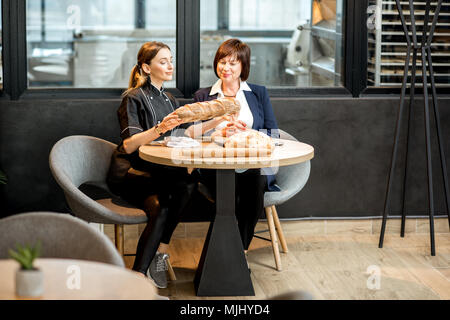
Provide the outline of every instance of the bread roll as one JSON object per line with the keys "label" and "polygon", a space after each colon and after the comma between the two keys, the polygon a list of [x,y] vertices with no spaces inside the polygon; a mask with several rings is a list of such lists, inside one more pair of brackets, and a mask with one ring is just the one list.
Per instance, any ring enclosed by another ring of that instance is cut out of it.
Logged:
{"label": "bread roll", "polygon": [[275,145],[271,138],[265,134],[252,129],[248,129],[248,130],[237,133],[225,139],[224,146],[226,148],[248,148],[265,149],[270,150],[270,152],[274,150]]}
{"label": "bread roll", "polygon": [[211,119],[212,118],[229,114],[238,114],[240,110],[240,106],[239,101],[233,98],[221,98],[215,100],[202,102],[198,102],[190,104],[185,105],[175,110],[175,114],[184,122],[191,122]]}

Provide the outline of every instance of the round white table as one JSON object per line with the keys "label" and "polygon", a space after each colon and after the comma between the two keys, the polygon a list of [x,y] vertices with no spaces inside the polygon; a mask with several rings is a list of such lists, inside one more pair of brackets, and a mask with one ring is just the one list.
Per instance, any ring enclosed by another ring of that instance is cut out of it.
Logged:
{"label": "round white table", "polygon": [[[113,265],[97,262],[77,260],[40,258],[35,261],[34,265],[43,271],[44,275],[44,292],[42,296],[34,299],[51,300],[138,300],[152,300],[157,298],[157,290],[150,280],[141,276],[133,271]],[[15,272],[19,268],[19,264],[15,261],[10,259],[4,259],[0,261],[0,300],[29,299],[29,298],[16,296],[15,291]]]}
{"label": "round white table", "polygon": [[[273,139],[278,143],[282,143],[282,146],[276,146],[274,150],[270,155],[262,156],[252,156],[251,151],[250,156],[224,157],[219,156],[227,152],[226,149],[214,143],[203,142],[200,148],[190,148],[186,149],[178,148],[170,148],[159,145],[144,145],[139,148],[139,154],[141,158],[147,161],[163,165],[192,168],[221,169],[242,169],[263,168],[277,166],[285,166],[299,163],[310,160],[314,157],[314,148],[307,144],[296,141],[279,139]],[[243,149],[238,149],[238,153]]]}
{"label": "round white table", "polygon": [[214,143],[202,143],[201,147],[187,149],[173,148],[157,145],[144,145],[139,148],[139,155],[144,160],[162,165],[191,168],[197,168],[216,169],[217,174],[216,201],[216,214],[209,228],[207,236],[194,280],[197,296],[253,296],[254,292],[239,233],[235,215],[235,169],[250,169],[292,165],[310,160],[314,157],[314,148],[307,144],[296,141],[275,139],[279,144],[270,155],[259,155],[243,150],[234,150],[239,157],[225,157],[221,156],[228,150]]}

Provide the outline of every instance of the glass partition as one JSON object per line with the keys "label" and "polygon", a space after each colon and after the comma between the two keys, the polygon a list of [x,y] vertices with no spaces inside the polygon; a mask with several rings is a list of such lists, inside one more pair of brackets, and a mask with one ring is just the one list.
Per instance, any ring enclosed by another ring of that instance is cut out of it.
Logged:
{"label": "glass partition", "polygon": [[[162,41],[169,45],[175,58],[176,46],[176,0],[165,0],[163,5],[157,0],[124,1],[120,0],[27,0],[27,42],[28,76],[29,87],[35,87],[126,88],[132,66],[136,63],[137,52],[144,42],[155,40]],[[175,87],[176,73],[173,80],[165,87]]]}
{"label": "glass partition", "polygon": [[201,0],[200,87],[211,86],[217,79],[212,68],[215,53],[220,44],[225,40],[232,37],[238,38],[247,43],[252,51],[249,82],[264,85],[270,87],[302,87],[341,86],[343,82],[342,72],[343,58],[343,0],[284,0],[280,1],[258,0]]}

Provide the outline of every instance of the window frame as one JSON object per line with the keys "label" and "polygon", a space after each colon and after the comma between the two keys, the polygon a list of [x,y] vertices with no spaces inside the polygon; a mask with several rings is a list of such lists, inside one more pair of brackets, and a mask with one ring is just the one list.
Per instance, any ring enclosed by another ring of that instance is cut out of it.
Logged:
{"label": "window frame", "polygon": [[17,1],[11,0],[2,0],[2,31],[3,77],[3,88],[2,95],[6,94],[13,100],[18,100],[27,88],[27,69],[26,46],[26,20],[25,16],[26,6],[26,0],[21,0]]}
{"label": "window frame", "polygon": [[[8,96],[11,100],[40,98],[45,99],[59,98],[64,99],[70,98],[103,99],[119,98],[125,88],[28,88],[27,74],[26,11],[26,0],[2,0],[3,66],[3,85],[2,96]],[[344,84],[340,87],[268,87],[270,97],[282,97],[295,98],[324,96],[333,97],[356,97],[381,94],[396,94],[400,93],[400,88],[372,87],[367,87],[367,12],[368,0],[346,0],[344,4],[344,41],[343,45],[344,57],[342,77]],[[178,98],[191,98],[194,92],[199,88],[200,78],[200,0],[177,0],[176,11],[176,45],[177,71],[176,88],[169,88],[168,91]],[[450,94],[450,88],[438,88],[439,93]],[[135,0],[137,4],[142,5],[142,0]],[[226,19],[226,15],[218,17],[222,20]]]}

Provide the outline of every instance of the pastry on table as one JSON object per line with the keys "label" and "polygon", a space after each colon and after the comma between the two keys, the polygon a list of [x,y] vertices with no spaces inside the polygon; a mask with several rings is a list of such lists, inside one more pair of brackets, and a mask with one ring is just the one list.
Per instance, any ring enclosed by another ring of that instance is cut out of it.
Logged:
{"label": "pastry on table", "polygon": [[183,149],[183,155],[188,157],[211,158],[256,157],[266,157],[271,155],[275,147],[275,144],[271,137],[261,132],[252,129],[240,130],[232,135],[230,135],[230,131],[225,128],[216,130],[211,136],[212,140],[218,144],[225,146],[220,148],[208,147],[188,149]]}
{"label": "pastry on table", "polygon": [[224,148],[238,148],[263,149],[267,149],[271,152],[276,147],[271,137],[261,132],[251,129],[247,129],[247,130],[236,133],[224,139]]}

